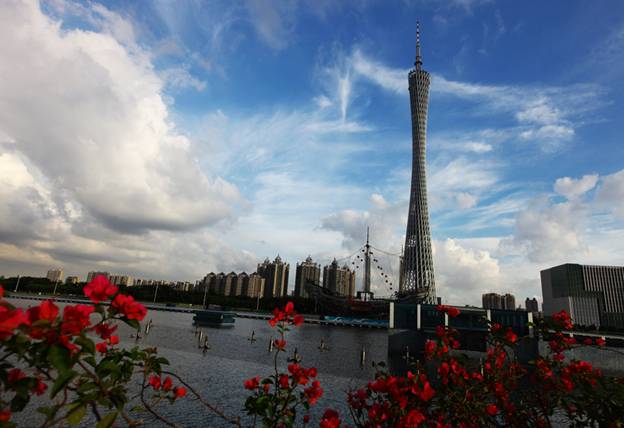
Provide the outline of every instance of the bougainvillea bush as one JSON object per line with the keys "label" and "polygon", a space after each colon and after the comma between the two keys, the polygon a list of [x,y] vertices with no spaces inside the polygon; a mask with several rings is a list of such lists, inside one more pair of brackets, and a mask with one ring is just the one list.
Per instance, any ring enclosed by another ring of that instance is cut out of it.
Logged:
{"label": "bougainvillea bush", "polygon": [[[496,324],[491,324],[487,352],[480,364],[472,364],[459,351],[458,331],[440,325],[436,331],[436,338],[427,342],[421,360],[413,363],[405,376],[396,376],[380,368],[374,379],[346,396],[349,414],[341,415],[333,409],[324,409],[319,424],[321,428],[356,427],[472,427],[624,426],[624,379],[606,376],[586,362],[566,358],[566,351],[579,346],[603,347],[604,341],[588,339],[580,344],[562,332],[573,327],[566,312],[560,312],[548,322],[535,326],[548,341],[549,352],[526,365],[521,365],[514,356],[514,348],[522,338]],[[146,412],[163,425],[177,426],[155,410],[158,403],[173,403],[189,394],[197,405],[235,426],[244,426],[240,417],[227,415],[205,399],[188,383],[167,369],[168,361],[159,356],[154,348],[121,348],[116,333],[120,321],[138,330],[147,312],[145,307],[100,276],[83,288],[92,304],[66,305],[61,312],[51,299],[25,311],[6,302],[0,286],[0,426],[13,426],[12,415],[26,408],[33,395],[41,396],[37,401],[45,426],[78,425],[89,412],[98,427],[143,425]],[[265,376],[258,375],[244,382],[247,398],[241,407],[250,425],[277,428],[309,425],[311,407],[316,405],[323,392],[316,368],[304,366],[300,356],[288,357],[287,336],[289,329],[303,324],[303,317],[296,313],[291,302],[275,310],[269,324],[278,331],[273,343],[274,361],[272,372]],[[454,317],[460,313],[456,308],[439,306],[438,310]]]}

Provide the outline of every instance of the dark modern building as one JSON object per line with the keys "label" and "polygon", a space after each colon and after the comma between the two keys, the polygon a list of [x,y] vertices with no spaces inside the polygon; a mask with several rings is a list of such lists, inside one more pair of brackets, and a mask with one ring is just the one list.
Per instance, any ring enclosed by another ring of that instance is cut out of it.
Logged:
{"label": "dark modern building", "polygon": [[353,271],[345,264],[341,268],[335,258],[332,263],[324,267],[323,272],[323,287],[332,292],[339,295],[349,297],[353,297],[355,293],[355,271]]}
{"label": "dark modern building", "polygon": [[482,295],[482,304],[483,308],[488,309],[495,309],[514,310],[516,309],[515,302],[515,296],[508,293],[503,295],[496,293],[487,293]]}
{"label": "dark modern building", "polygon": [[258,264],[257,271],[258,274],[265,279],[264,294],[264,298],[279,297],[286,296],[287,294],[289,270],[289,264],[283,262],[279,254],[272,263],[267,257],[263,263]]}
{"label": "dark modern building", "polygon": [[402,283],[399,287],[403,292],[420,296],[423,303],[436,303],[435,283],[427,198],[426,177],[426,136],[430,74],[421,68],[423,63],[421,53],[419,28],[417,28],[416,55],[415,68],[410,71],[408,76],[411,112],[412,132],[412,173],[410,197],[404,252]]}
{"label": "dark modern building", "polygon": [[320,265],[314,262],[309,255],[304,262],[298,263],[296,267],[295,290],[295,297],[309,298],[308,292],[305,289],[305,285],[310,283],[320,287],[320,281],[321,269]]}
{"label": "dark modern building", "polygon": [[528,296],[525,300],[525,307],[528,312],[532,312],[535,313],[539,312],[539,304],[537,299],[535,298],[529,299]]}
{"label": "dark modern building", "polygon": [[566,310],[570,315],[574,323],[578,325],[613,328],[624,328],[624,267],[571,264],[565,264],[541,271],[541,281],[543,297],[543,312],[545,317],[550,316],[562,310]]}

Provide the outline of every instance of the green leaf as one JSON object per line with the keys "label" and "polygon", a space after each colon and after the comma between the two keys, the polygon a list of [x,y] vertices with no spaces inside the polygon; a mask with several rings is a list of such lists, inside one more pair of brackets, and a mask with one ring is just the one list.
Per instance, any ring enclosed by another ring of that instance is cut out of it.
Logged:
{"label": "green leaf", "polygon": [[93,341],[86,337],[82,336],[81,336],[76,339],[75,343],[83,348],[81,349],[91,354],[95,354],[95,345]]}
{"label": "green leaf", "polygon": [[53,345],[50,349],[48,356],[48,360],[59,372],[63,372],[70,369],[72,365],[69,350],[63,346],[59,345]]}
{"label": "green leaf", "polygon": [[122,318],[123,321],[134,329],[136,329],[134,330],[140,329],[140,324],[137,320],[133,319],[129,319],[125,317]]}
{"label": "green leaf", "polygon": [[51,388],[51,398],[54,398],[59,391],[61,390],[79,374],[73,370],[66,370],[68,371],[61,372]]}
{"label": "green leaf", "polygon": [[116,419],[118,412],[116,411],[105,416],[97,423],[96,428],[106,428],[111,427]]}
{"label": "green leaf", "polygon": [[66,419],[70,426],[74,426],[78,425],[85,415],[86,413],[86,405],[81,403],[75,403],[74,407],[67,413]]}

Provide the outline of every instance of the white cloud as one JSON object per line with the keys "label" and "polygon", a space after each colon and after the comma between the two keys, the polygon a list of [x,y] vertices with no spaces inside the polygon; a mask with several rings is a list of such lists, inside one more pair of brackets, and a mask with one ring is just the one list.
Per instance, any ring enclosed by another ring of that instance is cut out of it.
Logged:
{"label": "white cloud", "polygon": [[598,189],[596,197],[599,204],[615,214],[615,216],[621,219],[624,219],[624,169],[613,174],[602,177],[602,183]]}
{"label": "white cloud", "polygon": [[434,266],[436,277],[436,287],[438,295],[442,296],[445,302],[461,305],[465,304],[480,305],[481,295],[487,291],[498,292],[502,289],[501,272],[498,260],[492,257],[488,251],[463,247],[459,241],[452,239],[441,241],[434,241]]}
{"label": "white cloud", "polygon": [[[97,4],[56,3],[79,8],[71,11],[59,10],[88,20],[98,31],[64,29],[60,23],[43,14],[37,1],[11,1],[0,8],[0,36],[4,41],[0,46],[0,150],[0,257],[3,267],[19,271],[18,266],[44,271],[51,266],[62,265],[69,272],[82,273],[91,268],[126,269],[127,273],[159,275],[190,279],[211,265],[250,264],[251,254],[243,253],[217,241],[205,228],[223,221],[231,222],[243,200],[235,186],[200,166],[193,142],[177,131],[162,95],[164,83],[150,62],[151,54],[135,44],[132,26],[120,16]],[[193,259],[188,258],[189,248],[200,248]]]}
{"label": "white cloud", "polygon": [[193,88],[198,91],[202,91],[206,88],[207,84],[205,81],[198,79],[190,74],[190,73],[186,67],[171,67],[159,71],[160,76],[168,87],[176,89],[182,89]]}
{"label": "white cloud", "polygon": [[250,19],[260,37],[267,45],[273,49],[278,50],[285,48],[292,39],[296,21],[297,2],[292,0],[286,0],[278,2],[267,0],[248,0],[246,4],[249,11]]}
{"label": "white cloud", "polygon": [[[582,126],[584,121],[574,120],[597,109],[602,105],[601,99],[603,91],[599,86],[590,84],[577,84],[566,87],[540,86],[491,85],[450,80],[439,74],[433,73],[431,81],[431,92],[440,97],[448,96],[476,103],[477,108],[473,110],[474,114],[501,115],[509,116],[517,121],[517,126],[513,130],[517,137],[527,140],[534,140],[541,144],[545,150],[551,150],[556,147],[556,143],[569,141],[574,137],[576,127]],[[361,50],[356,47],[346,61],[351,64],[358,77],[363,78],[394,94],[408,96],[407,70],[392,68],[365,55]]]}
{"label": "white cloud", "polygon": [[428,179],[428,189],[430,204],[434,211],[447,209],[456,207],[462,209],[471,208],[476,205],[480,194],[486,191],[491,192],[499,180],[498,170],[500,165],[495,162],[482,160],[472,161],[463,157],[459,157],[446,164],[435,163],[431,164],[431,172]]}
{"label": "white cloud", "polygon": [[574,199],[586,193],[595,187],[598,181],[599,176],[596,174],[591,175],[586,175],[579,179],[575,179],[568,177],[563,177],[556,180],[554,186],[554,190],[568,199]]}

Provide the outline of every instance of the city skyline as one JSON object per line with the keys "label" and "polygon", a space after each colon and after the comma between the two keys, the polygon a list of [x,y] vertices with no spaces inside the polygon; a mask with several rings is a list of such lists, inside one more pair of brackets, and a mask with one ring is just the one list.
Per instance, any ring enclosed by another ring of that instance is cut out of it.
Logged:
{"label": "city skyline", "polygon": [[[194,281],[211,271],[252,271],[265,257],[279,254],[294,267],[288,283],[293,290],[295,262],[310,256],[320,263],[347,256],[364,243],[368,225],[374,246],[398,254],[405,239],[411,168],[411,137],[407,74],[414,59],[415,21],[420,20],[431,84],[428,131],[427,176],[436,291],[448,304],[478,304],[481,294],[491,292],[540,297],[540,270],[564,263],[618,265],[624,250],[624,152],[619,121],[624,109],[624,5],[572,1],[534,2],[534,6],[479,0],[388,2],[183,2],[173,7],[165,2],[9,1],[0,11],[0,55],[7,66],[0,69],[0,274],[32,273],[44,277],[49,269],[62,268],[67,276],[93,271],[123,272],[130,276]],[[372,286],[377,295],[390,294],[379,279]]]}

